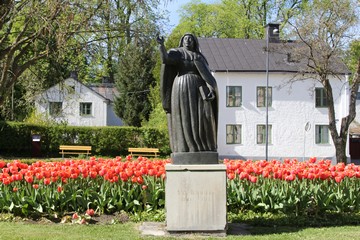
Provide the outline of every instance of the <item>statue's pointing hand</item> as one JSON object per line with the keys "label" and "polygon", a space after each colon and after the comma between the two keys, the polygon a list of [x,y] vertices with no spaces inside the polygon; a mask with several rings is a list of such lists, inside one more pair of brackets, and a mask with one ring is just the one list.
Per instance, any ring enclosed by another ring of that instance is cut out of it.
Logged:
{"label": "statue's pointing hand", "polygon": [[164,44],[164,37],[162,36],[160,37],[158,33],[157,38],[158,39],[156,39],[159,44],[162,45]]}

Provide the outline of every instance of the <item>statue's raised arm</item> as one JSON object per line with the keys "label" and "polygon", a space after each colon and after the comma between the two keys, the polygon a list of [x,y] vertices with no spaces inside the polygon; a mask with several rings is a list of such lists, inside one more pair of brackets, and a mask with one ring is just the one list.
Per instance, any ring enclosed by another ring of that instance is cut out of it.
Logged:
{"label": "statue's raised arm", "polygon": [[168,61],[168,55],[166,49],[164,45],[164,37],[163,37],[159,35],[157,35],[157,39],[156,37],[157,42],[159,45],[160,56],[162,61],[162,63],[164,63]]}

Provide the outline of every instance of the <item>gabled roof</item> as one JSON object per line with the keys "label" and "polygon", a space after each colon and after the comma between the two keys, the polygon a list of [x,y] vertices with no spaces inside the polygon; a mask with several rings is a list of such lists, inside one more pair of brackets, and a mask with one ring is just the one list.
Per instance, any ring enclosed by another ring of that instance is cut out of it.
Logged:
{"label": "gabled roof", "polygon": [[109,100],[109,101],[113,102],[115,97],[118,92],[114,85],[114,84],[107,83],[105,84],[92,84],[86,85],[81,82],[75,78],[71,77],[68,78],[64,80],[66,81],[69,80],[75,81],[87,88],[92,92],[105,100]]}
{"label": "gabled roof", "polygon": [[[222,38],[199,38],[200,49],[207,59],[210,69],[215,72],[266,72],[266,40],[252,39]],[[304,62],[298,61],[293,61],[294,59],[292,55],[294,53],[293,49],[300,45],[296,42],[290,41],[280,41],[277,43],[269,43],[269,72],[297,72],[305,66]],[[344,74],[349,72],[345,65],[341,63],[336,63],[336,72]]]}

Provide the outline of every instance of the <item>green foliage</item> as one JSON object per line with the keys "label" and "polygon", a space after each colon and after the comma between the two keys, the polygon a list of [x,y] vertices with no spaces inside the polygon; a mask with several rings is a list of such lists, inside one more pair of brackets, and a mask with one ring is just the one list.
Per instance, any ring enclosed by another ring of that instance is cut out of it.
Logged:
{"label": "green foliage", "polygon": [[158,103],[154,110],[151,113],[149,119],[149,121],[145,122],[143,122],[142,126],[144,127],[148,127],[157,128],[165,131],[166,129],[167,131],[167,120],[165,111],[164,111],[161,103]]}
{"label": "green foliage", "polygon": [[[47,69],[60,66],[52,56],[58,56],[64,49],[68,49],[72,45],[67,45],[79,31],[87,26],[91,17],[93,17],[100,3],[93,1],[89,4],[73,4],[68,1],[14,1],[4,1],[1,6],[0,34],[1,36],[0,43],[1,47],[0,62],[0,105],[2,105],[9,93],[9,89],[19,80],[22,74],[38,63],[38,67],[42,69]],[[59,77],[55,74],[49,74],[54,77]],[[44,71],[45,75],[52,71]],[[40,71],[40,77],[43,73]]]}
{"label": "green foliage", "polygon": [[245,211],[233,212],[228,212],[228,218],[229,222],[235,222],[244,223],[248,224],[252,226],[259,226],[272,227],[277,226],[300,227],[321,227],[328,226],[351,225],[358,225],[360,222],[360,213],[335,213],[327,212],[321,215],[317,216],[300,215],[279,213],[272,213],[266,212],[264,213],[256,212],[249,210],[243,210]]}
{"label": "green foliage", "polygon": [[356,39],[358,40],[355,40],[350,43],[350,47],[346,54],[347,56],[346,61],[347,59],[347,64],[350,70],[354,73],[356,70],[357,65],[360,60],[360,39]]}
{"label": "green foliage", "polygon": [[228,208],[230,211],[243,210],[248,210],[263,213],[277,213],[292,214],[298,216],[302,215],[311,216],[315,216],[322,215],[328,212],[349,213],[360,212],[360,196],[353,193],[360,189],[359,179],[353,178],[346,178],[338,184],[333,180],[319,180],[321,179],[311,180],[305,179],[288,182],[283,180],[259,177],[257,183],[251,183],[250,181],[237,179],[228,182]]}
{"label": "green foliage", "polygon": [[50,126],[10,122],[0,122],[0,145],[1,153],[9,155],[16,153],[17,156],[27,156],[31,155],[32,144],[31,139],[32,134],[39,134],[41,137],[41,151],[44,156],[59,156],[59,145],[88,145],[92,146],[92,155],[112,156],[127,155],[127,149],[130,147],[152,147],[160,149],[161,154],[168,155],[170,151],[169,146],[169,141],[167,135],[167,131],[162,131],[158,129],[148,128],[122,127],[80,127],[61,125],[50,125]]}
{"label": "green foliage", "polygon": [[[116,85],[120,95],[115,100],[115,112],[127,125],[132,126],[140,127],[143,120],[148,120],[151,109],[151,104],[148,97],[150,91],[150,87],[155,85],[155,80],[152,74],[152,71],[156,61],[153,58],[153,49],[149,46],[129,45],[125,52],[125,56],[121,59],[118,70]],[[151,42],[147,43],[151,45]]]}
{"label": "green foliage", "polygon": [[302,11],[302,1],[285,0],[283,1],[268,1],[248,0],[240,2],[236,0],[223,0],[218,3],[207,4],[197,0],[185,5],[180,14],[180,24],[175,28],[171,34],[175,39],[179,39],[185,32],[191,32],[200,37],[235,38],[256,39],[260,39],[264,38],[264,26],[272,19],[276,18],[276,22],[282,23],[282,27],[286,27],[289,20],[297,16]]}

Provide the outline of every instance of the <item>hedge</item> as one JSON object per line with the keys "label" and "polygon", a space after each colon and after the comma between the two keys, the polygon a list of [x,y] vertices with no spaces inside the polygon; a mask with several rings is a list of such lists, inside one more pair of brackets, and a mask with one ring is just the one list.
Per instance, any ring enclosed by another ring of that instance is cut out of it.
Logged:
{"label": "hedge", "polygon": [[41,154],[45,157],[50,157],[59,156],[59,145],[88,145],[92,146],[92,154],[100,156],[123,156],[128,154],[127,147],[150,147],[159,148],[161,155],[168,156],[170,152],[168,133],[164,131],[154,128],[120,127],[86,127],[59,125],[51,126],[38,125],[15,122],[8,122],[0,121],[0,155],[15,155],[21,157],[31,156],[33,147],[32,139],[32,135],[37,134],[41,136]]}

